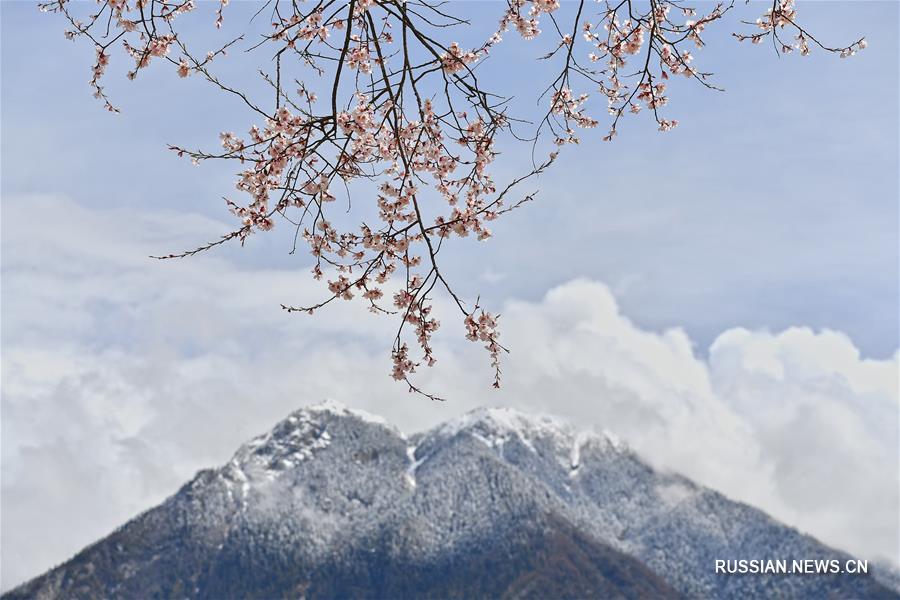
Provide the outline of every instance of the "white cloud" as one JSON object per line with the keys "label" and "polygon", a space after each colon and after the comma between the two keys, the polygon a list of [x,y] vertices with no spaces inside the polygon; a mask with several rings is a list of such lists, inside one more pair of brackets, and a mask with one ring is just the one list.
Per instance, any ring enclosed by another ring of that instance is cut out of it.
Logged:
{"label": "white cloud", "polygon": [[2,565],[4,589],[62,560],[176,490],[195,470],[224,462],[238,445],[301,405],[330,397],[384,416],[406,431],[419,430],[481,404],[493,403],[558,414],[617,433],[657,465],[676,470],[766,511],[830,543],[867,557],[885,556],[898,561],[898,354],[889,360],[866,360],[843,333],[797,328],[778,333],[733,329],[720,334],[703,360],[683,330],[643,331],[622,315],[608,287],[585,279],[553,288],[539,303],[509,301],[502,311],[503,340],[513,353],[505,359],[505,386],[499,393],[489,389],[490,375],[482,350],[461,339],[459,323],[446,311],[438,342],[439,365],[421,374],[424,385],[451,398],[437,404],[409,394],[388,378],[391,322],[346,302],[311,317],[283,314],[277,304],[312,299],[320,288],[308,282],[306,270],[245,270],[229,260],[228,252],[161,264],[145,256],[215,236],[222,226],[199,217],[90,210],[60,197],[5,197],[3,214]]}

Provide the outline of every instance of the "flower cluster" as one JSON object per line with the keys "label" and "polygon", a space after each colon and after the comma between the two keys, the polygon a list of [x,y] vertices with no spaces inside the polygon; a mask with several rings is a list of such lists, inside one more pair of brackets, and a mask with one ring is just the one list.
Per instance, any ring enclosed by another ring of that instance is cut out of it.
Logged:
{"label": "flower cluster", "polygon": [[498,341],[499,335],[497,317],[489,313],[482,310],[480,314],[476,317],[474,311],[465,318],[466,335],[467,339],[474,342],[485,342],[485,347],[488,351],[496,374],[494,384],[494,388],[499,388],[500,384],[499,372],[499,361],[500,353],[503,348]]}
{"label": "flower cluster", "polygon": [[[749,41],[753,44],[761,44],[766,38],[771,38],[777,49],[786,55],[797,49],[802,56],[807,56],[810,52],[810,43],[814,44],[823,50],[837,54],[842,58],[847,58],[866,48],[867,44],[866,39],[862,38],[847,46],[835,48],[826,46],[800,25],[797,20],[798,16],[794,0],[774,0],[773,4],[755,22],[758,33],[745,34],[735,33],[734,36],[740,41]],[[780,32],[786,29],[796,32],[793,41],[783,38]]]}
{"label": "flower cluster", "polygon": [[551,108],[552,113],[563,116],[567,121],[572,121],[581,128],[593,128],[598,124],[597,120],[586,116],[583,111],[583,104],[588,98],[588,94],[581,94],[575,97],[569,88],[565,87],[554,92],[552,97]]}
{"label": "flower cluster", "polygon": [[443,68],[447,73],[455,73],[466,68],[466,65],[473,63],[478,59],[477,53],[470,51],[463,51],[460,47],[457,42],[452,42],[445,53],[441,55],[441,59]]}

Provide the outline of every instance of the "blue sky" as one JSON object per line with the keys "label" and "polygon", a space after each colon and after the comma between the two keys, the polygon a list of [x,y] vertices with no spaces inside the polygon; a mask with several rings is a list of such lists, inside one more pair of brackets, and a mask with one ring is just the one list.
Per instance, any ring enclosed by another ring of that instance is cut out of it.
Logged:
{"label": "blue sky", "polygon": [[[599,129],[564,151],[556,168],[523,190],[540,189],[539,200],[497,222],[491,241],[460,240],[445,249],[446,269],[466,297],[480,296],[509,318],[503,334],[511,347],[506,389],[492,396],[483,356],[449,323],[440,336],[440,362],[425,380],[454,400],[438,406],[410,397],[387,377],[390,327],[358,307],[342,306],[312,319],[285,316],[277,303],[315,294],[305,256],[290,256],[286,230],[254,236],[247,244],[174,265],[145,258],[212,239],[232,223],[220,198],[232,191],[231,165],[192,166],[165,150],[167,144],[214,147],[220,130],[245,131],[252,118],[193,78],[179,80],[171,69],[152,68],[134,83],[124,80],[115,54],[106,87],[123,114],[109,115],[91,96],[88,82],[93,49],[64,40],[60,20],[39,13],[32,2],[2,2],[2,50],[3,588],[37,573],[173,491],[198,468],[222,462],[237,445],[298,406],[330,397],[383,415],[410,432],[485,402],[552,412],[615,431],[663,467],[677,469],[853,552],[897,561],[897,499],[898,201],[898,4],[893,2],[800,2],[801,15],[812,30],[835,43],[865,34],[870,48],[846,61],[824,53],[777,58],[769,47],[738,46],[725,26],[695,58],[727,92],[675,84],[668,113],[682,125],[663,135],[644,119],[630,119],[614,143],[601,143]],[[510,35],[482,69],[492,85],[516,96],[523,117],[535,117],[535,83],[545,71],[526,60],[541,52]],[[465,3],[480,29],[490,29],[500,8],[492,2]],[[500,175],[515,173],[527,152],[508,143],[498,164]],[[236,52],[222,74],[239,77],[247,62]],[[843,499],[820,500],[836,487],[857,490]],[[205,20],[197,33],[212,45],[216,35]],[[238,2],[222,36],[248,6]],[[739,5],[748,18],[763,7]],[[58,544],[45,541],[62,527]]]}
{"label": "blue sky", "polygon": [[[886,2],[842,4],[818,2],[800,12],[812,29],[828,40],[845,40],[864,32],[871,47],[850,61],[823,54],[778,59],[769,47],[741,46],[729,38],[727,25],[696,58],[728,92],[720,94],[678,81],[669,111],[682,125],[670,135],[655,135],[645,118],[626,124],[615,144],[602,143],[597,135],[583,135],[584,143],[563,156],[564,163],[540,181],[541,201],[497,224],[497,237],[488,244],[459,243],[447,254],[460,280],[476,279],[485,264],[503,279],[471,285],[466,292],[499,301],[508,296],[537,298],[550,286],[582,275],[612,284],[630,316],[647,327],[683,326],[697,339],[701,350],[723,329],[737,325],[777,329],[799,323],[847,331],[867,356],[889,357],[898,346],[898,157],[897,3]],[[61,192],[85,205],[99,207],[173,208],[227,220],[221,196],[232,191],[230,165],[194,167],[164,150],[168,143],[210,147],[221,129],[244,131],[251,121],[233,102],[220,98],[199,81],[180,81],[167,69],[150,70],[144,80],[129,84],[112,65],[107,85],[124,114],[108,116],[91,97],[85,82],[93,49],[65,41],[51,16],[39,14],[28,1],[4,3],[3,90],[5,193]],[[538,51],[511,36],[485,68],[493,85],[522,99],[516,107],[525,118],[536,116],[531,81],[504,67],[507,59]],[[254,241],[240,260],[259,265],[305,266],[303,257],[289,257],[283,236]],[[479,22],[493,23],[491,2],[467,4]],[[523,156],[513,147],[500,149],[518,160]],[[755,14],[757,6],[739,7],[745,17]],[[512,173],[515,160],[500,161]]]}

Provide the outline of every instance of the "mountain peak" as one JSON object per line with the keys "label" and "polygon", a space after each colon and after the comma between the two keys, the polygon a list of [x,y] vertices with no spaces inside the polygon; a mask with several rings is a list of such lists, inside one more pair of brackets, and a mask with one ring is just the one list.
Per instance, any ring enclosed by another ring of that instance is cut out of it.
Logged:
{"label": "mountain peak", "polygon": [[379,425],[392,429],[395,428],[382,417],[357,408],[351,408],[334,399],[326,398],[321,402],[301,408],[294,412],[291,416],[296,416],[301,413],[314,414],[328,414],[340,417],[350,417],[358,419],[367,423]]}
{"label": "mountain peak", "polygon": [[253,481],[271,481],[309,460],[332,444],[332,434],[328,428],[333,418],[357,420],[367,425],[374,425],[386,428],[395,433],[396,429],[382,418],[362,410],[349,408],[338,401],[327,399],[319,403],[303,407],[291,413],[267,432],[253,438],[238,449],[229,463],[220,472],[227,483],[239,483],[245,496]]}
{"label": "mountain peak", "polygon": [[492,447],[501,446],[514,437],[533,450],[533,442],[540,439],[549,440],[559,446],[570,447],[577,454],[577,448],[589,442],[594,442],[617,452],[628,452],[629,448],[623,441],[608,431],[597,432],[578,428],[565,419],[541,413],[530,413],[509,407],[481,407],[468,412],[435,428],[432,432],[444,438],[449,438],[466,431],[471,433]]}

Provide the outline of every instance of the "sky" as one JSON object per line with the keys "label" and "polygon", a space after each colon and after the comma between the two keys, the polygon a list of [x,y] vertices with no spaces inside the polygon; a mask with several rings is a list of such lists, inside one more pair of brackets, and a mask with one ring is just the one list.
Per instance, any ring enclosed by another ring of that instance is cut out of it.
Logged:
{"label": "sky", "polygon": [[[0,2],[2,54],[2,306],[2,473],[0,477],[0,588],[8,588],[60,562],[174,492],[199,469],[224,463],[239,445],[298,407],[328,398],[384,416],[404,431],[415,432],[484,404],[551,413],[617,434],[660,469],[676,470],[838,547],[868,558],[900,562],[898,286],[898,162],[898,4],[891,2],[800,2],[801,15],[823,38],[844,40],[865,34],[870,48],[849,60],[823,55],[777,58],[770,48],[739,46],[724,32],[695,56],[727,92],[677,85],[668,112],[682,124],[664,135],[639,119],[624,126],[612,145],[589,133],[530,189],[540,189],[537,201],[497,222],[490,241],[459,240],[444,251],[447,272],[465,295],[498,310],[506,347],[503,389],[494,391],[484,351],[465,340],[444,298],[435,309],[447,317],[435,343],[439,362],[420,381],[449,399],[438,404],[410,394],[389,378],[393,323],[348,302],[310,316],[286,315],[277,306],[317,298],[323,289],[308,278],[310,259],[292,255],[285,232],[254,236],[244,248],[230,247],[180,262],[153,262],[147,256],[192,247],[228,231],[232,223],[220,197],[232,191],[234,175],[227,164],[195,167],[165,151],[167,143],[212,147],[220,130],[245,131],[250,117],[193,78],[180,81],[170,69],[155,69],[131,83],[111,66],[107,88],[123,113],[111,116],[89,95],[90,48],[65,41],[59,19],[39,13],[31,2]],[[512,38],[483,65],[492,83],[521,98],[527,114],[541,66],[525,77],[505,65],[538,53]],[[470,2],[475,28],[491,26],[499,9],[493,2]],[[514,173],[526,154],[509,144],[497,165],[501,173]],[[241,75],[246,60],[237,53],[224,73]],[[209,25],[200,23],[196,34],[214,41]]]}

